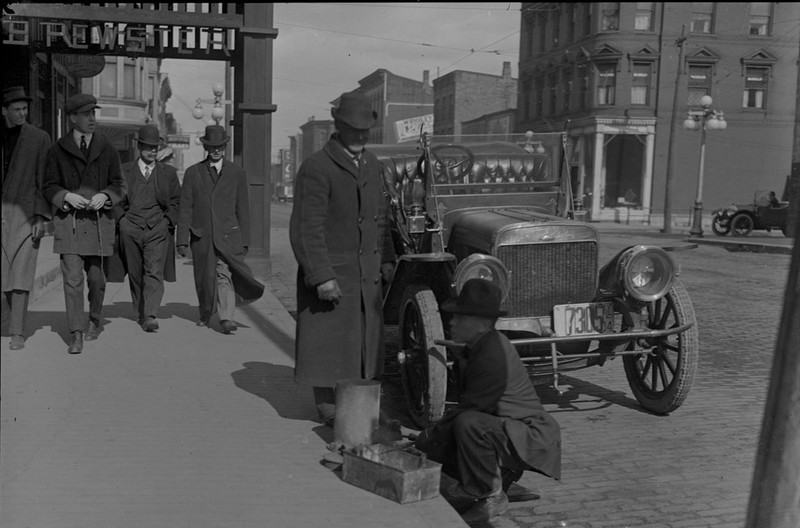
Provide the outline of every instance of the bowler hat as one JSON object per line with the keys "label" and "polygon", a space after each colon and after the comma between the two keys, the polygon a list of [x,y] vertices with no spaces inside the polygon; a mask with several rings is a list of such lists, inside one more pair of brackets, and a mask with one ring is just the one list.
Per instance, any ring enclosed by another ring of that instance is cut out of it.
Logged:
{"label": "bowler hat", "polygon": [[474,278],[465,282],[457,298],[446,300],[441,306],[441,310],[452,313],[489,317],[499,317],[505,315],[508,311],[500,309],[502,298],[502,291],[496,284],[484,279]]}
{"label": "bowler hat", "polygon": [[28,102],[32,101],[32,97],[26,96],[23,86],[11,86],[13,87],[8,87],[3,90],[3,106],[7,106],[13,102],[22,101],[26,101]]}
{"label": "bowler hat", "polygon": [[85,94],[81,93],[73,96],[68,99],[66,105],[66,111],[67,115],[85,112],[98,108],[100,108],[97,104],[96,98],[90,94]]}
{"label": "bowler hat", "polygon": [[354,128],[363,130],[371,128],[377,121],[378,113],[374,111],[370,100],[362,90],[356,90],[344,94],[340,97],[338,107],[331,110],[332,115],[334,119],[339,120]]}
{"label": "bowler hat", "polygon": [[139,129],[137,141],[142,144],[153,146],[160,146],[163,141],[159,134],[158,126],[152,125],[144,125]]}
{"label": "bowler hat", "polygon": [[224,127],[217,125],[210,125],[205,128],[204,136],[199,138],[202,144],[206,146],[219,146],[224,145],[229,141]]}

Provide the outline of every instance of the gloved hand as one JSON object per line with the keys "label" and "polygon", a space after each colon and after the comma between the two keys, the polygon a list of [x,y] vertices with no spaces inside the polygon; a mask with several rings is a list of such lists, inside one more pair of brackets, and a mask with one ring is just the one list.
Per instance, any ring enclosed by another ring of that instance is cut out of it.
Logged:
{"label": "gloved hand", "polygon": [[41,216],[36,216],[33,223],[31,227],[31,233],[32,241],[35,243],[39,242],[45,233],[45,225],[44,221]]}
{"label": "gloved hand", "polygon": [[179,256],[183,258],[186,258],[187,254],[187,246],[185,245],[178,245],[176,249]]}

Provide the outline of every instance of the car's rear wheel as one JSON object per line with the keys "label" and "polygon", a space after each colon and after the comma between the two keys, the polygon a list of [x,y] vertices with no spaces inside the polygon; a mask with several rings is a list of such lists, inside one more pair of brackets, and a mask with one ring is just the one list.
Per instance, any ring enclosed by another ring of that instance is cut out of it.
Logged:
{"label": "car's rear wheel", "polygon": [[642,354],[624,356],[623,360],[627,378],[632,391],[639,402],[644,408],[658,414],[667,414],[678,408],[683,403],[689,392],[697,367],[699,353],[698,334],[695,315],[691,301],[685,287],[676,279],[666,296],[647,305],[647,327],[654,330],[672,328],[688,323],[694,323],[692,327],[681,333],[649,340]]}
{"label": "car's rear wheel", "polygon": [[712,230],[716,235],[720,236],[724,236],[728,234],[731,230],[730,223],[726,224],[727,225],[722,225],[719,216],[714,216],[712,223]]}
{"label": "car's rear wheel", "polygon": [[753,219],[747,213],[739,213],[732,218],[731,223],[731,229],[734,236],[743,237],[748,236],[752,232],[754,225]]}
{"label": "car's rear wheel", "polygon": [[444,338],[442,323],[434,293],[427,286],[411,285],[404,292],[401,304],[399,324],[402,360],[400,368],[402,381],[409,417],[418,427],[425,428],[432,422],[440,419],[444,411],[447,381],[446,351],[444,346],[434,344],[435,340]]}

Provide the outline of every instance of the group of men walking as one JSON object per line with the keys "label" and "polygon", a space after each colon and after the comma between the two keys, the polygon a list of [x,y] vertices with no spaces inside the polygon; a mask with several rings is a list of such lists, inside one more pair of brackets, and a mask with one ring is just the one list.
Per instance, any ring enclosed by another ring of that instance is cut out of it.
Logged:
{"label": "group of men walking", "polygon": [[[77,94],[67,100],[65,112],[73,128],[51,146],[49,135],[26,122],[30,99],[21,87],[10,87],[3,91],[2,284],[10,315],[11,350],[24,349],[26,308],[33,284],[39,244],[46,221],[53,221],[54,234],[53,251],[60,256],[69,340],[67,352],[75,355],[83,351],[84,340],[96,340],[102,330],[102,310],[107,282],[122,282],[127,274],[133,307],[144,332],[158,331],[158,311],[164,295],[164,281],[176,281],[175,252],[187,257],[187,247],[191,247],[200,316],[197,325],[208,326],[212,314],[218,312],[222,331],[228,335],[236,330],[234,311],[237,299],[250,302],[263,295],[264,286],[255,279],[244,260],[249,244],[249,211],[245,171],[222,158],[228,138],[222,126],[208,126],[201,140],[209,157],[186,170],[182,187],[174,167],[155,161],[163,142],[155,125],[143,125],[138,132],[139,159],[123,164],[115,147],[96,129],[97,98],[89,94]],[[84,311],[84,282],[88,288],[89,314]]]}

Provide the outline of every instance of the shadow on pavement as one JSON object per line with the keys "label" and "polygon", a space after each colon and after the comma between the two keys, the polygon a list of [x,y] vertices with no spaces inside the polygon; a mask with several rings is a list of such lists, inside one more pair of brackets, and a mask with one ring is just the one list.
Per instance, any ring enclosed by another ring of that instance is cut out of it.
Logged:
{"label": "shadow on pavement", "polygon": [[[272,406],[281,417],[294,420],[315,420],[317,416],[310,388],[298,385],[294,381],[294,369],[288,366],[256,361],[243,363],[243,369],[235,371],[231,374],[234,384],[241,389],[263,399]],[[307,400],[307,405],[299,405],[303,400]]]}
{"label": "shadow on pavement", "polygon": [[557,405],[558,409],[547,411],[552,414],[566,412],[580,412],[593,411],[617,405],[649,414],[635,399],[620,391],[614,391],[594,384],[590,382],[567,376],[560,376],[560,383],[561,387],[568,386],[560,395],[551,384],[537,385],[536,390],[543,403]]}

